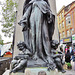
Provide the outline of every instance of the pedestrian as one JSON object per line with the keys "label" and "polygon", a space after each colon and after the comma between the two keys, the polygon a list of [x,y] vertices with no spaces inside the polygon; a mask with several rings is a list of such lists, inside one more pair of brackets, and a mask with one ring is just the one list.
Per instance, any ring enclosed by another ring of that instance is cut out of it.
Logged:
{"label": "pedestrian", "polygon": [[74,60],[73,58],[74,66],[74,72],[75,70],[75,53],[74,56]]}
{"label": "pedestrian", "polygon": [[71,60],[74,60],[74,51],[73,50],[75,49],[72,49],[71,54]]}
{"label": "pedestrian", "polygon": [[65,62],[70,63],[71,59],[71,54],[69,50],[67,50],[67,53],[65,55]]}
{"label": "pedestrian", "polygon": [[63,52],[63,50],[60,46],[60,51]]}
{"label": "pedestrian", "polygon": [[74,64],[73,67],[74,65],[74,72],[75,70],[75,57],[74,49],[72,49],[71,54],[71,60],[73,60],[73,63],[71,64]]}

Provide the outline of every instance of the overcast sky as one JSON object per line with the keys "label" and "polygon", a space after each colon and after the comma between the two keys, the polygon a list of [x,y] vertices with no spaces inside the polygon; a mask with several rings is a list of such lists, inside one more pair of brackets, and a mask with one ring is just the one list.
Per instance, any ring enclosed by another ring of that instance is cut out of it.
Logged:
{"label": "overcast sky", "polygon": [[74,1],[75,1],[75,0],[56,0],[56,2],[57,12],[61,9],[63,5],[67,6],[69,4]]}
{"label": "overcast sky", "polygon": [[[63,5],[67,6],[69,4],[74,1],[75,1],[75,0],[56,0],[56,4],[57,12],[61,9]],[[12,38],[9,39],[9,38],[4,37],[4,35],[1,31],[2,27],[0,22],[0,33],[2,36],[2,40],[3,38],[4,42],[7,42],[12,41]],[[1,4],[0,7],[0,21],[2,17],[1,12]],[[2,2],[6,1],[4,0],[0,0]]]}

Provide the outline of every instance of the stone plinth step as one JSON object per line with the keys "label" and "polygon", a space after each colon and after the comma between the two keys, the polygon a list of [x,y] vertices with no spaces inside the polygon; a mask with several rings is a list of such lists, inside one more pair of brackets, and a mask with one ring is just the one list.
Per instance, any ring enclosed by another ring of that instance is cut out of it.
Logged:
{"label": "stone plinth step", "polygon": [[12,73],[8,75],[25,75],[25,73],[21,73],[19,72],[17,73]]}
{"label": "stone plinth step", "polygon": [[47,71],[47,68],[41,67],[43,68],[27,68],[25,69],[25,73],[19,73],[21,72],[16,73],[12,73],[9,75],[66,75],[62,73],[57,71],[58,70],[51,71]]}

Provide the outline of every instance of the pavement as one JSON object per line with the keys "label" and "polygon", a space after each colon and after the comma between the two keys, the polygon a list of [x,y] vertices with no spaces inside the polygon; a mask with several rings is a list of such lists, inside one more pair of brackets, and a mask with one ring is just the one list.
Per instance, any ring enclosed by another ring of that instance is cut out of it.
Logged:
{"label": "pavement", "polygon": [[2,75],[9,75],[10,70],[6,70]]}
{"label": "pavement", "polygon": [[71,61],[72,69],[70,70],[66,70],[66,73],[63,75],[75,75],[75,62]]}
{"label": "pavement", "polygon": [[66,70],[66,73],[63,75],[75,75],[75,71],[70,70]]}

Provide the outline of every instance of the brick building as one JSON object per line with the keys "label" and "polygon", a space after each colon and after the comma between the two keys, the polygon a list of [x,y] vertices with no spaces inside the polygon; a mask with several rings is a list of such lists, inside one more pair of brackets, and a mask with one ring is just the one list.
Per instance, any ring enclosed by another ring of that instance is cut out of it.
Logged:
{"label": "brick building", "polygon": [[73,1],[73,2],[66,6],[63,6],[59,12],[57,13],[58,25],[59,32],[60,38],[60,44],[62,42],[63,43],[67,43],[67,44],[71,43],[72,45],[72,35],[74,35],[75,33],[75,1]]}

